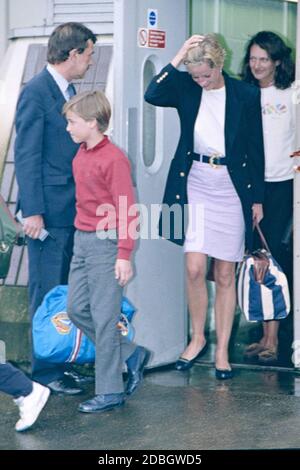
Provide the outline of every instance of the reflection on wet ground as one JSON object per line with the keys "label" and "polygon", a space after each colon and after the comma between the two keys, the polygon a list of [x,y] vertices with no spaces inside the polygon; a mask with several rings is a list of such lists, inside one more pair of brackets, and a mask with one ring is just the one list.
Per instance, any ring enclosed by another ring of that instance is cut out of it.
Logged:
{"label": "reflection on wet ground", "polygon": [[225,381],[217,381],[213,380],[215,376],[214,368],[204,363],[199,363],[194,368],[189,371],[179,373],[170,367],[161,368],[151,372],[147,372],[146,377],[147,382],[154,383],[161,386],[171,387],[204,386],[208,388],[228,389],[248,393],[259,393],[263,394],[268,393],[292,395],[300,397],[300,372],[277,368],[250,367],[246,369],[238,365],[233,364],[235,375],[233,380]]}
{"label": "reflection on wet ground", "polygon": [[233,365],[235,370],[235,378],[223,382],[215,380],[214,369],[211,365],[202,363],[183,373],[175,370],[173,366],[147,371],[144,381],[137,393],[127,401],[124,407],[104,413],[92,415],[81,414],[76,410],[79,403],[93,395],[93,388],[90,384],[84,395],[75,397],[52,396],[33,429],[20,435],[14,432],[14,424],[17,419],[17,410],[9,396],[0,395],[0,449],[123,449],[249,449],[300,448],[300,374],[287,369],[262,369],[256,370]]}

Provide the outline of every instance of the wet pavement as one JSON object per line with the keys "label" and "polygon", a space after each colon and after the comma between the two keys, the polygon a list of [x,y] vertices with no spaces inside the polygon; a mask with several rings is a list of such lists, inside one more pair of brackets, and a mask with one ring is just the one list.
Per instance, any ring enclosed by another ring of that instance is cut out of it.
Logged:
{"label": "wet pavement", "polygon": [[137,393],[127,401],[124,407],[99,414],[87,415],[77,412],[77,404],[93,395],[93,385],[88,387],[84,395],[75,397],[51,396],[46,406],[33,428],[23,433],[15,433],[14,425],[18,418],[18,411],[10,397],[0,394],[0,449],[53,450],[95,449],[100,450],[147,450],[184,449],[188,450],[231,449],[300,449],[300,374],[286,368],[255,368],[255,366],[235,366],[235,379],[222,382],[215,379],[213,366],[204,363],[194,366],[192,370],[184,373],[176,371],[170,367],[147,371],[144,381]]}

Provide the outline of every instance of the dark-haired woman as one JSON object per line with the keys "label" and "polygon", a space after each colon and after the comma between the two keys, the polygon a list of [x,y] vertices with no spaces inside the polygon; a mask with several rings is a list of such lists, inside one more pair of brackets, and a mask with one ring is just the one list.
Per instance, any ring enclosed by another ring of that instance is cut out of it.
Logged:
{"label": "dark-haired woman", "polygon": [[[290,155],[295,148],[296,120],[296,110],[294,92],[292,85],[294,78],[294,64],[291,57],[291,50],[276,33],[268,31],[261,31],[251,38],[247,46],[243,63],[242,78],[247,82],[260,87],[264,139],[265,161],[265,195],[263,208],[264,212],[264,218],[261,224],[262,229],[274,257],[281,266],[288,278],[290,289],[292,288],[292,250],[287,252],[282,243],[286,229],[292,218],[293,210],[293,162]],[[250,344],[245,351],[245,357],[258,357],[259,362],[264,363],[276,362],[278,358],[278,339],[279,321],[270,320],[263,322],[263,336],[259,343]]]}

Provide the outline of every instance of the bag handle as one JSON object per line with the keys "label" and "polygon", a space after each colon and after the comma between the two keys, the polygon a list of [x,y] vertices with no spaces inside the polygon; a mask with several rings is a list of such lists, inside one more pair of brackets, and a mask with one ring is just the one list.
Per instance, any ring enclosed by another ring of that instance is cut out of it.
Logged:
{"label": "bag handle", "polygon": [[270,250],[265,238],[260,227],[258,222],[255,219],[254,224],[254,229],[255,227],[259,235],[263,248],[265,248],[270,254]]}

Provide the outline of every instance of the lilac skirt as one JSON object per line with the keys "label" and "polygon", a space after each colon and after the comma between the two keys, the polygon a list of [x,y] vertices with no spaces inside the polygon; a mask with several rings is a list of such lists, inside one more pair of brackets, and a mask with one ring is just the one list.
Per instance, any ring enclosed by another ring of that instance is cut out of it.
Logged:
{"label": "lilac skirt", "polygon": [[222,166],[217,169],[212,168],[208,163],[197,162],[193,162],[188,178],[187,189],[189,206],[188,210],[189,220],[184,247],[184,252],[195,252],[202,253],[215,258],[226,261],[237,262],[243,260],[245,241],[245,226],[241,203],[231,180],[226,166]]}

